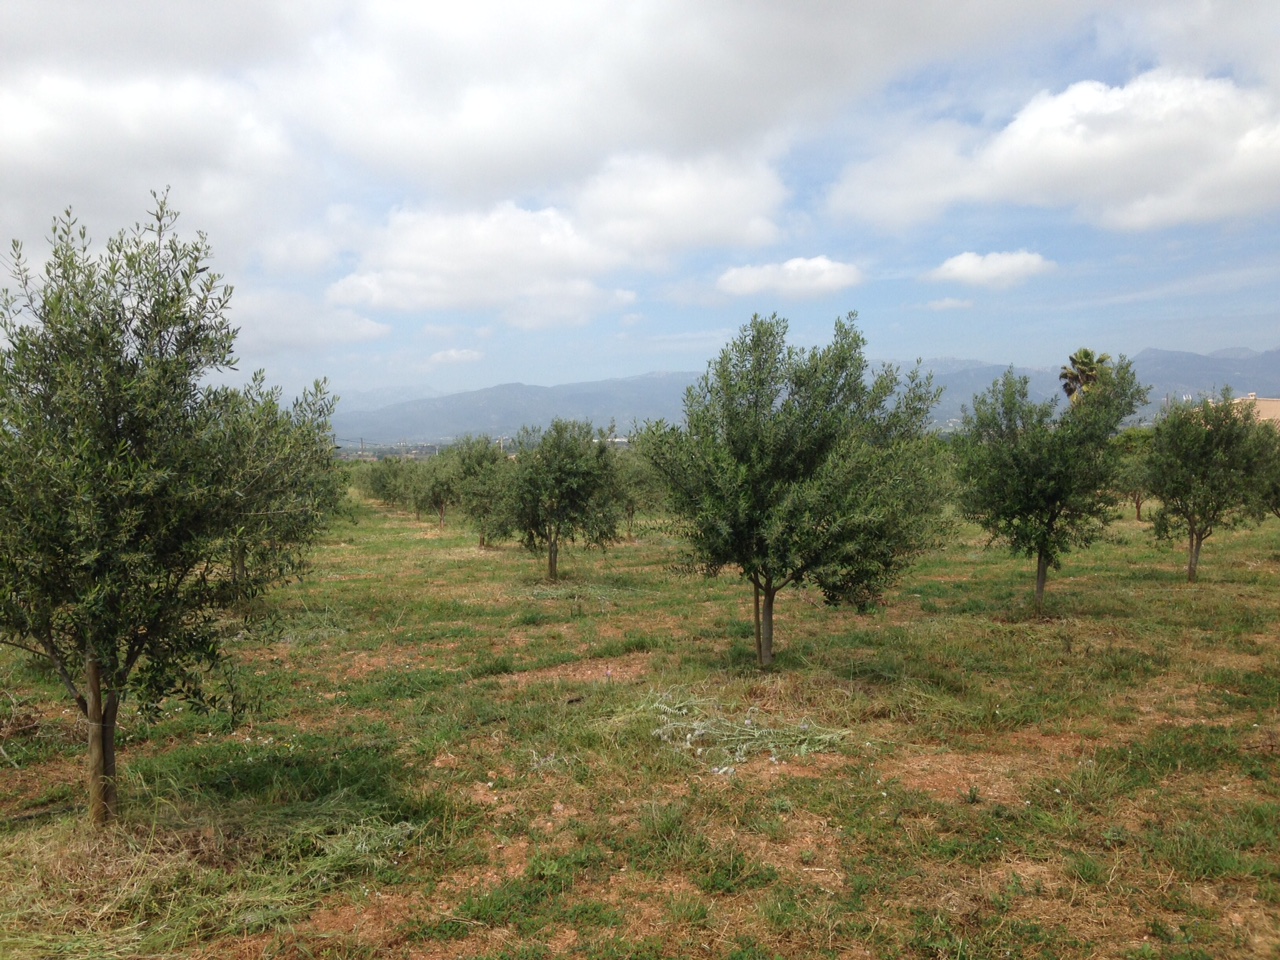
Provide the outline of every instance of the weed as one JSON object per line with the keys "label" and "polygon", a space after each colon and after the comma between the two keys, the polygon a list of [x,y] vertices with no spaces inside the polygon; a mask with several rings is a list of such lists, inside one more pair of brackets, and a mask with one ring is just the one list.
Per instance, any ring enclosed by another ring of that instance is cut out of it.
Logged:
{"label": "weed", "polygon": [[1099,885],[1105,883],[1107,879],[1107,872],[1104,866],[1092,857],[1084,853],[1079,853],[1070,857],[1067,862],[1067,874],[1082,883],[1093,885]]}
{"label": "weed", "polygon": [[694,926],[703,926],[708,920],[710,911],[707,903],[700,898],[690,895],[673,895],[669,900],[667,906],[667,913],[672,923]]}
{"label": "weed", "polygon": [[749,937],[738,937],[734,946],[726,955],[725,960],[780,960],[779,955],[768,951],[755,940]]}
{"label": "weed", "polygon": [[751,863],[740,851],[733,850],[727,853],[715,853],[705,858],[694,878],[695,884],[707,894],[732,894],[769,885],[778,878],[776,869],[766,864]]}

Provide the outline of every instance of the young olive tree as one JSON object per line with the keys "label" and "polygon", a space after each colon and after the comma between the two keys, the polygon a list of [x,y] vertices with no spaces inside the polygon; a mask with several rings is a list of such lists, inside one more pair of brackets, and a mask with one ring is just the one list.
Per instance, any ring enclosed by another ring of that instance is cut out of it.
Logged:
{"label": "young olive tree", "polygon": [[1038,403],[1029,400],[1028,379],[1007,371],[985,392],[974,397],[972,411],[965,410],[962,427],[955,442],[962,514],[983,527],[994,540],[1005,541],[1015,554],[1036,558],[1035,607],[1041,613],[1048,570],[1059,566],[1063,555],[1073,547],[1088,547],[1111,519],[1116,500],[1115,479],[1120,459],[1111,439],[1125,418],[1131,416],[1145,399],[1146,390],[1139,385],[1129,363],[1123,356],[1114,367],[1101,363],[1086,387],[1076,391],[1068,408],[1058,417],[1056,399]]}
{"label": "young olive tree", "polygon": [[502,507],[509,487],[511,462],[497,443],[486,435],[464,438],[449,448],[448,455],[454,458],[457,471],[458,498],[462,509],[473,527],[479,535],[481,547],[510,535],[509,512]]}
{"label": "young olive tree", "polygon": [[1118,452],[1118,463],[1115,478],[1115,491],[1135,508],[1135,520],[1142,521],[1142,505],[1150,498],[1148,461],[1151,447],[1152,432],[1149,427],[1131,427],[1120,432],[1112,441]]}
{"label": "young olive tree", "polygon": [[410,466],[411,501],[416,517],[428,510],[436,514],[440,531],[444,529],[448,508],[458,502],[459,492],[459,474],[456,459],[446,454],[439,454],[425,460],[412,462]]}
{"label": "young olive tree", "polygon": [[399,456],[383,458],[371,465],[363,475],[368,487],[367,492],[373,497],[387,504],[395,506],[411,506],[408,500],[407,471],[408,461]]}
{"label": "young olive tree", "polygon": [[685,395],[685,425],[650,424],[640,437],[640,448],[667,484],[670,505],[681,521],[696,564],[709,576],[734,565],[754,587],[757,658],[762,668],[773,663],[775,598],[785,586],[815,584],[829,603],[871,604],[931,539],[940,510],[941,463],[937,441],[926,435],[927,418],[940,393],[914,371],[903,380],[888,366],[869,377],[863,341],[852,313],[837,322],[831,344],[809,350],[786,345],[787,320],[755,315]]}
{"label": "young olive tree", "polygon": [[1215,531],[1261,520],[1267,511],[1268,481],[1275,476],[1280,455],[1274,425],[1258,421],[1253,403],[1233,400],[1230,390],[1224,389],[1217,397],[1171,403],[1159,416],[1152,431],[1147,478],[1151,494],[1161,502],[1152,519],[1156,536],[1164,540],[1185,535],[1188,545],[1187,580],[1196,581],[1201,549],[1205,540]]}
{"label": "young olive tree", "polygon": [[235,332],[225,317],[231,290],[208,268],[209,248],[203,236],[185,243],[172,234],[175,215],[161,197],[149,223],[113,237],[96,257],[70,214],[55,222],[51,256],[41,276],[34,274],[14,244],[15,293],[4,291],[0,322],[0,608],[0,640],[49,662],[88,723],[90,817],[96,824],[110,822],[117,814],[115,734],[119,707],[129,691],[154,698],[192,683],[219,657],[219,613],[300,571],[303,555],[342,496],[327,424],[333,405],[322,384],[286,408],[258,376],[245,391],[207,385],[210,374],[231,367]]}
{"label": "young olive tree", "polygon": [[619,451],[616,462],[619,482],[619,496],[626,527],[626,535],[629,539],[633,537],[636,514],[662,509],[665,502],[665,485],[649,460],[634,448]]}
{"label": "young olive tree", "polygon": [[217,421],[220,432],[211,444],[213,458],[207,467],[243,507],[235,517],[236,525],[228,534],[233,582],[250,598],[266,584],[282,582],[306,567],[306,552],[344,499],[345,477],[335,464],[329,424],[335,402],[320,383],[288,404],[282,403],[282,390],[265,387],[265,375],[259,370],[243,389],[216,388],[208,393],[208,403],[222,408]]}
{"label": "young olive tree", "polygon": [[556,419],[547,430],[524,427],[516,437],[516,455],[506,499],[511,528],[520,535],[522,544],[533,553],[546,551],[548,579],[557,580],[560,544],[581,539],[587,544],[603,547],[616,540],[619,515],[615,455],[610,441],[612,431],[595,431],[589,422]]}

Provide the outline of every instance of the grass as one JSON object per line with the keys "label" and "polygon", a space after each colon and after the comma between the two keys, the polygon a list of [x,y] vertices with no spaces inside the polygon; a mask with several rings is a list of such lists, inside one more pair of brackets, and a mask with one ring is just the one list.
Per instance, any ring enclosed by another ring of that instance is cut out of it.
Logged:
{"label": "grass", "polygon": [[653,958],[946,957],[1280,957],[1280,522],[1211,539],[1195,586],[1182,580],[1182,557],[1127,520],[1106,543],[1070,557],[1050,580],[1045,617],[1031,608],[1031,568],[963,528],[947,549],[925,558],[878,608],[861,615],[793,591],[779,599],[777,668],[755,669],[749,591],[731,575],[708,581],[676,572],[677,549],[655,522],[607,553],[567,551],[560,583],[544,582],[540,561],[509,545],[480,550],[468,532],[363,505],[322,544],[310,577],[269,597],[269,628],[238,639],[211,685],[220,709],[205,714],[173,701],[148,720],[127,708],[120,727],[123,817],[119,830],[97,836],[83,822],[83,730],[52,674],[6,650],[0,663],[0,956]]}

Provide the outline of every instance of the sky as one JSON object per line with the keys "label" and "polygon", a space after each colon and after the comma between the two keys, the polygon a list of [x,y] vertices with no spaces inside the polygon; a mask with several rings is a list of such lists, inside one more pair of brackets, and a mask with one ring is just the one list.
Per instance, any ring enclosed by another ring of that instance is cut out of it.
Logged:
{"label": "sky", "polygon": [[663,371],[699,371],[754,313],[783,315],[798,346],[826,342],[835,319],[855,309],[873,359],[956,357],[1057,368],[1080,346],[1129,357],[1147,347],[1196,351],[1280,348],[1280,9],[1275,0],[810,0],[361,2],[274,0],[6,0],[0,7],[0,239],[19,239],[29,261],[44,259],[53,218],[69,207],[98,243],[145,218],[155,191],[167,191],[182,235],[207,234],[216,268],[232,285],[240,379],[258,367],[290,393],[323,376],[337,392],[447,393],[511,382],[551,385]]}

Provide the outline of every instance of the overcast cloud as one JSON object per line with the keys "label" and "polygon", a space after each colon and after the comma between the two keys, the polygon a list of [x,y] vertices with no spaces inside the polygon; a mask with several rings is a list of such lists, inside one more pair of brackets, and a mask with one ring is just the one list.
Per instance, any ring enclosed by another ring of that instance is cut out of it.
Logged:
{"label": "overcast cloud", "polygon": [[1123,5],[1087,0],[881,0],[856,4],[744,2],[383,2],[228,0],[178,5],[158,0],[7,0],[0,11],[0,232],[40,259],[52,216],[70,206],[98,241],[145,216],[152,191],[168,188],[185,232],[205,231],[230,283],[243,370],[261,366],[291,391],[322,375],[342,389],[460,390],[515,380],[547,384],[703,366],[727,335],[755,312],[790,316],[798,342],[825,340],[835,317],[856,308],[875,357],[952,356],[1052,366],[1082,345],[1115,355],[1153,346],[1197,350],[1280,347],[1280,5],[1271,0],[1137,0]]}

